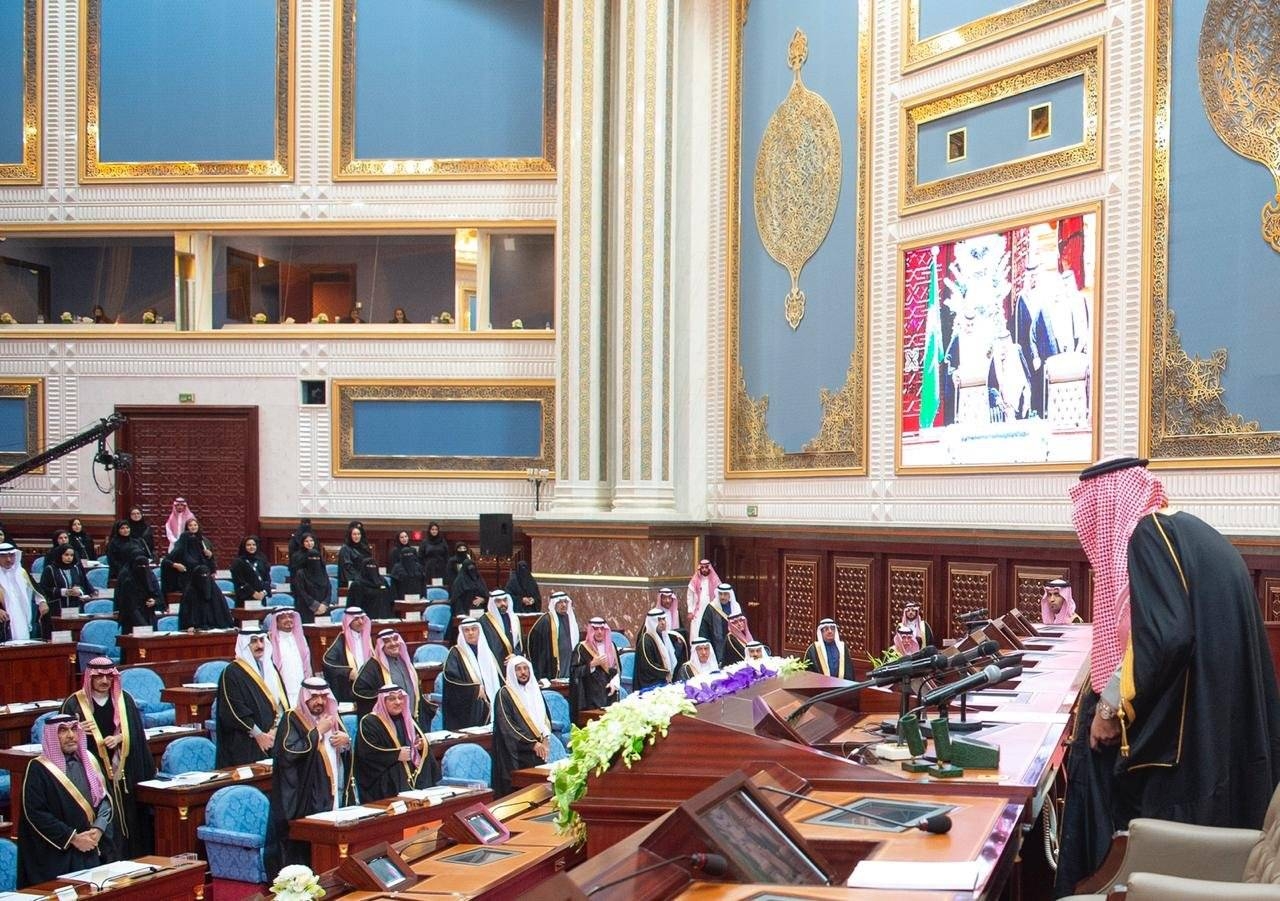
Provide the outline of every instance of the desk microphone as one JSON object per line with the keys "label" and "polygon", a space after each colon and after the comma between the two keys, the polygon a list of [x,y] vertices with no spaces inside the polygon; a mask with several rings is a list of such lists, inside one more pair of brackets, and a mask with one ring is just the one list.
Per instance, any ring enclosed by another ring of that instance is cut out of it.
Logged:
{"label": "desk microphone", "polygon": [[896,827],[912,827],[931,834],[946,834],[952,827],[952,819],[945,813],[939,813],[912,823],[905,823],[829,802],[810,796],[767,785],[757,785],[756,787],[762,790],[809,802],[854,816],[861,817]]}
{"label": "desk microphone", "polygon": [[950,658],[949,668],[956,669],[969,665],[978,658],[995,655],[999,650],[999,643],[993,640],[986,640],[971,649],[955,655]]}
{"label": "desk microphone", "polygon": [[957,621],[963,623],[968,623],[989,619],[989,611],[985,609],[976,609],[956,616]]}
{"label": "desk microphone", "polygon": [[693,853],[665,859],[641,868],[611,881],[595,885],[585,893],[588,897],[606,889],[628,881],[647,872],[672,864],[686,861],[690,862],[694,871],[715,877],[723,876],[728,870],[728,862],[724,856],[714,853]]}
{"label": "desk microphone", "polygon": [[1000,682],[1021,674],[1022,667],[1013,667],[1002,669],[994,664],[990,664],[982,671],[936,689],[920,698],[920,708],[946,704],[956,697],[971,690]]}
{"label": "desk microphone", "polygon": [[870,674],[872,675],[890,670],[903,664],[917,660],[932,657],[938,653],[937,647],[933,645],[928,645],[911,654],[900,657],[871,670]]}

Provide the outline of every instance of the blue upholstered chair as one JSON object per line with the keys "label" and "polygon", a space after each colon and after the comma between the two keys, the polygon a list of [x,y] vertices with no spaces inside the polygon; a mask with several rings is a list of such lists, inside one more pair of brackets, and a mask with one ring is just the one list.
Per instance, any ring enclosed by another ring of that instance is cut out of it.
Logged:
{"label": "blue upholstered chair", "polygon": [[15,891],[17,878],[17,848],[16,843],[8,839],[0,839],[0,891],[5,892]]}
{"label": "blue upholstered chair", "polygon": [[614,629],[611,633],[611,639],[617,651],[621,651],[631,647],[630,642],[625,634]]}
{"label": "blue upholstered chair", "polygon": [[354,713],[341,714],[344,727],[354,743],[358,728],[358,716]]}
{"label": "blue upholstered chair", "polygon": [[56,708],[39,715],[34,721],[31,729],[30,738],[31,743],[36,744],[40,744],[42,740],[44,728],[46,721],[53,716],[57,715],[60,711]]}
{"label": "blue upholstered chair", "polygon": [[30,566],[29,571],[33,581],[39,581],[39,577],[43,570],[45,563],[45,556],[37,556],[32,562]]}
{"label": "blue upholstered chair", "polygon": [[554,733],[549,740],[549,751],[547,763],[555,763],[567,757],[568,753],[564,744]]}
{"label": "blue upholstered chair", "polygon": [[441,641],[452,617],[452,612],[448,603],[443,604],[433,603],[426,608],[424,615],[427,626],[429,640]]}
{"label": "blue upholstered chair", "polygon": [[166,615],[158,619],[156,629],[159,632],[174,632],[178,631],[179,620],[177,615]]}
{"label": "blue upholstered chair", "polygon": [[146,728],[174,725],[176,713],[174,703],[161,701],[161,693],[164,687],[163,680],[153,671],[144,667],[138,667],[121,670],[121,687],[132,696],[139,710]]}
{"label": "blue upholstered chair", "polygon": [[0,771],[0,805],[9,803],[11,796],[11,773],[7,771]]}
{"label": "blue upholstered chair", "polygon": [[77,644],[77,654],[80,672],[84,672],[89,660],[104,655],[118,664],[121,659],[121,653],[116,643],[120,632],[120,625],[115,620],[94,620],[85,624],[81,634],[80,640]]}
{"label": "blue upholstered chair", "polygon": [[330,586],[330,590],[328,602],[331,604],[337,600],[339,596],[339,588],[336,576],[331,575],[329,579]]}
{"label": "blue upholstered chair", "polygon": [[442,774],[441,785],[461,785],[482,784],[486,787],[490,787],[492,771],[492,761],[489,753],[477,744],[466,743],[447,748],[441,760]]}
{"label": "blue upholstered chair", "polygon": [[230,579],[224,579],[220,578],[215,580],[215,583],[219,589],[225,594],[234,595],[235,590],[233,581]]}
{"label": "blue upholstered chair", "polygon": [[433,685],[433,691],[429,693],[428,700],[437,706],[442,706],[443,701],[444,681],[443,671],[437,675]]}
{"label": "blue upholstered chair", "polygon": [[218,683],[223,671],[230,661],[226,660],[208,660],[198,666],[194,673],[194,683],[214,684]]}
{"label": "blue upholstered chair", "polygon": [[542,694],[546,702],[551,719],[552,731],[555,736],[559,737],[562,743],[567,745],[571,721],[570,708],[567,700],[559,693],[553,690],[545,689]]}
{"label": "blue upholstered chair", "polygon": [[[110,599],[100,599],[96,600],[90,600],[83,605],[82,612],[86,615],[99,615],[110,614],[114,612],[114,601]],[[103,586],[96,587],[105,587],[105,582]]]}
{"label": "blue upholstered chair", "polygon": [[275,585],[288,583],[290,578],[290,573],[288,565],[276,564],[270,566],[269,573],[270,581]]}
{"label": "blue upholstered chair", "polygon": [[258,884],[268,882],[263,859],[270,801],[263,792],[251,786],[240,785],[222,788],[213,794],[207,805],[204,825],[198,826],[197,835],[205,844],[210,872],[215,879],[226,879]]}
{"label": "blue upholstered chair", "polygon": [[325,566],[327,574],[332,578],[336,578],[338,571],[338,565],[335,563],[330,563]]}
{"label": "blue upholstered chair", "polygon": [[449,598],[449,593],[447,589],[437,586],[427,587],[425,594],[425,599],[430,603],[442,602],[447,602]]}
{"label": "blue upholstered chair", "polygon": [[188,772],[212,770],[215,766],[216,754],[216,747],[213,741],[207,738],[196,736],[187,736],[174,740],[165,750],[161,758],[160,772],[169,775],[175,775]]}
{"label": "blue upholstered chair", "polygon": [[89,585],[98,590],[106,588],[109,580],[109,571],[107,567],[103,566],[89,570],[86,576]]}
{"label": "blue upholstered chair", "polygon": [[341,623],[343,617],[345,613],[345,607],[335,607],[330,608],[329,615],[330,621],[333,623]]}
{"label": "blue upholstered chair", "polygon": [[443,722],[443,713],[442,709],[437,709],[433,715],[429,725],[429,731],[440,731],[444,729]]}
{"label": "blue upholstered chair", "polygon": [[629,691],[633,686],[635,666],[635,650],[628,650],[619,653],[620,681],[623,688]]}
{"label": "blue upholstered chair", "polygon": [[293,608],[295,605],[294,597],[290,594],[281,592],[273,594],[264,600],[267,607],[284,607]]}
{"label": "blue upholstered chair", "polygon": [[441,644],[434,644],[428,643],[418,647],[413,656],[414,663],[443,663],[447,657],[449,648]]}

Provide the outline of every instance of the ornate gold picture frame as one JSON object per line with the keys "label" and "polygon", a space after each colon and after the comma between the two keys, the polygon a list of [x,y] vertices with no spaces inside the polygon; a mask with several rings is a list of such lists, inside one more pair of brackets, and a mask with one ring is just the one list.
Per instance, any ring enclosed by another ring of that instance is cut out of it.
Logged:
{"label": "ornate gold picture frame", "polygon": [[[529,467],[553,470],[555,455],[555,384],[553,380],[433,381],[396,382],[381,380],[334,380],[331,384],[332,398],[331,413],[332,469],[334,477],[455,478],[527,478]],[[537,403],[540,408],[540,451],[537,457],[421,455],[358,455],[355,450],[354,404],[360,401],[448,401],[452,402],[507,401]]]}
{"label": "ornate gold picture frame", "polygon": [[[914,213],[1102,168],[1103,44],[1102,39],[985,76],[958,88],[953,87],[904,101],[900,123],[903,151],[900,166],[900,212]],[[1075,77],[1083,77],[1083,140],[1077,144],[1041,152],[964,173],[923,182],[917,181],[920,128],[925,124]]]}
{"label": "ornate gold picture frame", "polygon": [[273,158],[261,160],[186,160],[138,162],[107,162],[100,159],[101,108],[102,6],[110,0],[83,0],[80,4],[80,90],[82,101],[80,108],[80,180],[84,182],[287,181],[292,179],[294,90],[294,35],[296,19],[295,0],[276,0],[275,70]]}
{"label": "ornate gold picture frame", "polygon": [[21,126],[22,158],[20,162],[0,163],[0,184],[39,184],[42,179],[42,104],[43,0],[22,0],[22,121]]}
{"label": "ornate gold picture frame", "polygon": [[921,0],[905,0],[905,14],[902,19],[903,71],[910,72],[1047,24],[1105,4],[1107,0],[1025,0],[1013,4],[997,13],[973,20],[938,34],[923,36],[919,34]]}
{"label": "ornate gold picture frame", "polygon": [[355,82],[357,77],[355,0],[334,0],[336,45],[334,57],[335,130],[332,137],[333,179],[359,181],[388,180],[554,178],[556,174],[557,138],[559,0],[544,0],[543,29],[544,39],[542,132],[542,155],[537,157],[471,158],[362,158],[356,156],[355,111]]}
{"label": "ornate gold picture frame", "polygon": [[[45,435],[44,396],[44,380],[39,378],[27,379],[0,379],[0,399],[8,403],[16,400],[25,404],[25,429],[21,437],[21,449],[17,451],[0,451],[0,468],[12,467],[28,459],[44,449]],[[44,466],[32,472],[44,473]]]}
{"label": "ornate gold picture frame", "polygon": [[867,334],[870,268],[869,237],[870,149],[869,132],[872,65],[873,0],[858,0],[857,133],[840,137],[847,153],[850,142],[856,148],[857,176],[855,183],[842,185],[841,191],[855,190],[854,331],[845,382],[837,391],[819,390],[822,417],[818,433],[798,452],[788,453],[767,433],[768,396],[754,397],[747,390],[740,353],[740,252],[744,217],[753,213],[741,210],[740,179],[752,179],[752,172],[740,172],[743,158],[742,129],[743,30],[746,23],[749,0],[734,0],[730,45],[729,162],[727,249],[729,263],[726,335],[727,347],[725,473],[726,479],[812,477],[867,474]]}

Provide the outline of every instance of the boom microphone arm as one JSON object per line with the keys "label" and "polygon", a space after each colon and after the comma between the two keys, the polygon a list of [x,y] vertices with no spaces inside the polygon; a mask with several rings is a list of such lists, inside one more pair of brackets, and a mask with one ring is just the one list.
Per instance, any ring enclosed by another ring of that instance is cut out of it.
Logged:
{"label": "boom microphone arm", "polygon": [[108,469],[115,468],[126,469],[132,462],[132,456],[125,454],[112,454],[106,450],[105,439],[124,425],[127,417],[119,413],[113,413],[85,431],[57,445],[31,457],[0,474],[0,485],[10,482],[74,451],[97,441],[100,447],[94,459]]}

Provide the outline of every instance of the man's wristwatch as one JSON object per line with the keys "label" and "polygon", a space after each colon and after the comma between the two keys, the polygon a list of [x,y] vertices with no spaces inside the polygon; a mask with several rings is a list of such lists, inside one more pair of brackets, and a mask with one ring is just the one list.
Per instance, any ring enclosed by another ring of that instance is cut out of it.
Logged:
{"label": "man's wristwatch", "polygon": [[1100,699],[1097,704],[1097,712],[1100,718],[1104,720],[1111,720],[1115,718],[1117,713],[1116,709],[1104,701]]}

